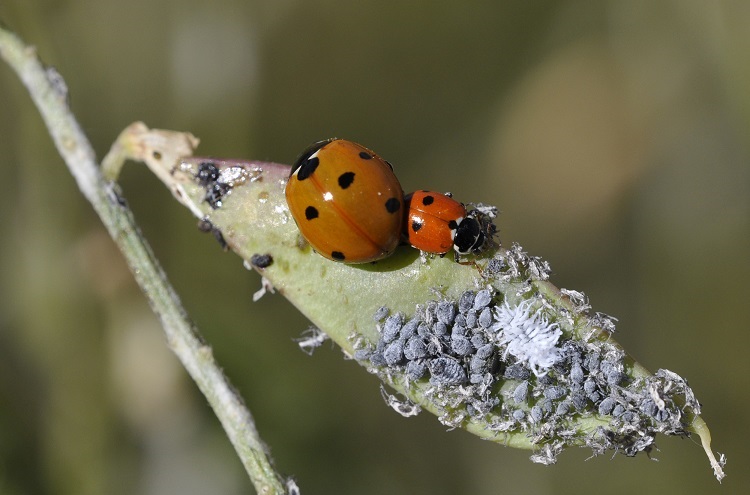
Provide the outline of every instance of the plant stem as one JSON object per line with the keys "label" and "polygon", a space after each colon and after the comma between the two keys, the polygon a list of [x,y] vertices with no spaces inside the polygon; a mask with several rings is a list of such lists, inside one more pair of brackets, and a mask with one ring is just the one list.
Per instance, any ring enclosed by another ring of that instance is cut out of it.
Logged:
{"label": "plant stem", "polygon": [[[83,194],[93,206],[112,238],[124,255],[135,278],[161,322],[171,347],[209,402],[234,446],[259,494],[286,494],[282,477],[274,470],[265,447],[258,434],[251,414],[215,362],[210,347],[205,344],[195,326],[191,321],[150,248],[140,234],[131,212],[121,199],[117,185],[105,179],[97,163],[93,149],[67,104],[67,89],[60,75],[53,69],[45,67],[37,57],[35,48],[27,45],[0,23],[0,55],[15,71],[28,90],[41,115],[56,146]],[[197,141],[188,139],[183,145],[186,154],[190,154]]]}

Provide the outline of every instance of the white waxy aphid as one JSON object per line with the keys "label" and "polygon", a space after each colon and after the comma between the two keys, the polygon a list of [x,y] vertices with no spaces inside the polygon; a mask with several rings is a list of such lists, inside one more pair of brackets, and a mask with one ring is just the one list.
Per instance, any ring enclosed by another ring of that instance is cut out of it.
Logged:
{"label": "white waxy aphid", "polygon": [[557,345],[562,332],[557,323],[550,322],[540,310],[532,311],[531,306],[531,301],[524,301],[517,305],[512,307],[506,301],[495,308],[495,322],[490,329],[497,332],[496,337],[499,345],[506,345],[505,356],[510,355],[529,366],[536,376],[544,376],[551,367],[562,358],[561,350]]}

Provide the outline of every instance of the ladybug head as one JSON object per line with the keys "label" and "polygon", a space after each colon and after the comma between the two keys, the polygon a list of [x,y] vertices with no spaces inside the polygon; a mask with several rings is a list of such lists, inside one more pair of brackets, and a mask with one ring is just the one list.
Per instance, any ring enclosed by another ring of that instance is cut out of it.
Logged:
{"label": "ladybug head", "polygon": [[479,251],[483,245],[486,238],[485,234],[482,230],[481,225],[475,216],[468,214],[459,224],[456,230],[454,238],[454,250],[460,255],[468,254]]}
{"label": "ladybug head", "polygon": [[472,253],[478,253],[483,250],[487,241],[491,239],[497,229],[489,217],[478,210],[472,210],[460,222],[456,230],[454,238],[454,249],[458,255],[464,255]]}

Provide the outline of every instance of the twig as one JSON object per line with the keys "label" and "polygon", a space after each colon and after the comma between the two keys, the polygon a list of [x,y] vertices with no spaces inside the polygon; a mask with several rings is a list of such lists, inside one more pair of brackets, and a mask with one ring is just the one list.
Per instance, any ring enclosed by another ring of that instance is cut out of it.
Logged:
{"label": "twig", "polygon": [[[256,489],[259,494],[286,494],[282,477],[274,470],[267,452],[258,434],[251,414],[215,362],[210,347],[205,344],[183,307],[148,245],[140,234],[130,211],[121,199],[117,185],[106,180],[98,167],[93,149],[67,105],[67,89],[61,76],[53,69],[45,67],[37,57],[35,48],[24,44],[20,38],[6,29],[0,24],[0,55],[16,72],[26,87],[40,112],[58,150],[85,197],[90,201],[112,238],[123,253],[134,276],[161,321],[170,346],[208,400],[239,455]],[[190,153],[198,140],[187,139],[182,145],[186,155]]]}

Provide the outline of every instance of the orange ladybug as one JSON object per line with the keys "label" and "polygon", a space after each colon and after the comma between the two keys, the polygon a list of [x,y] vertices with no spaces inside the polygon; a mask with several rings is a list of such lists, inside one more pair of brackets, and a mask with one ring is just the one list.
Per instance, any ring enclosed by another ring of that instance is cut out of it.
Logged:
{"label": "orange ladybug", "polygon": [[404,229],[407,240],[411,246],[424,252],[443,255],[453,249],[458,260],[458,256],[480,251],[486,241],[487,237],[478,218],[479,212],[473,211],[468,213],[464,205],[453,199],[449,193],[445,194],[431,191],[421,190],[411,193],[405,197],[406,218]]}
{"label": "orange ladybug", "polygon": [[305,150],[293,165],[285,190],[288,206],[303,236],[318,253],[331,260],[348,263],[362,263],[374,261],[387,257],[394,251],[400,241],[404,216],[404,201],[402,188],[389,163],[370,150],[354,142],[334,138],[315,143]]}

